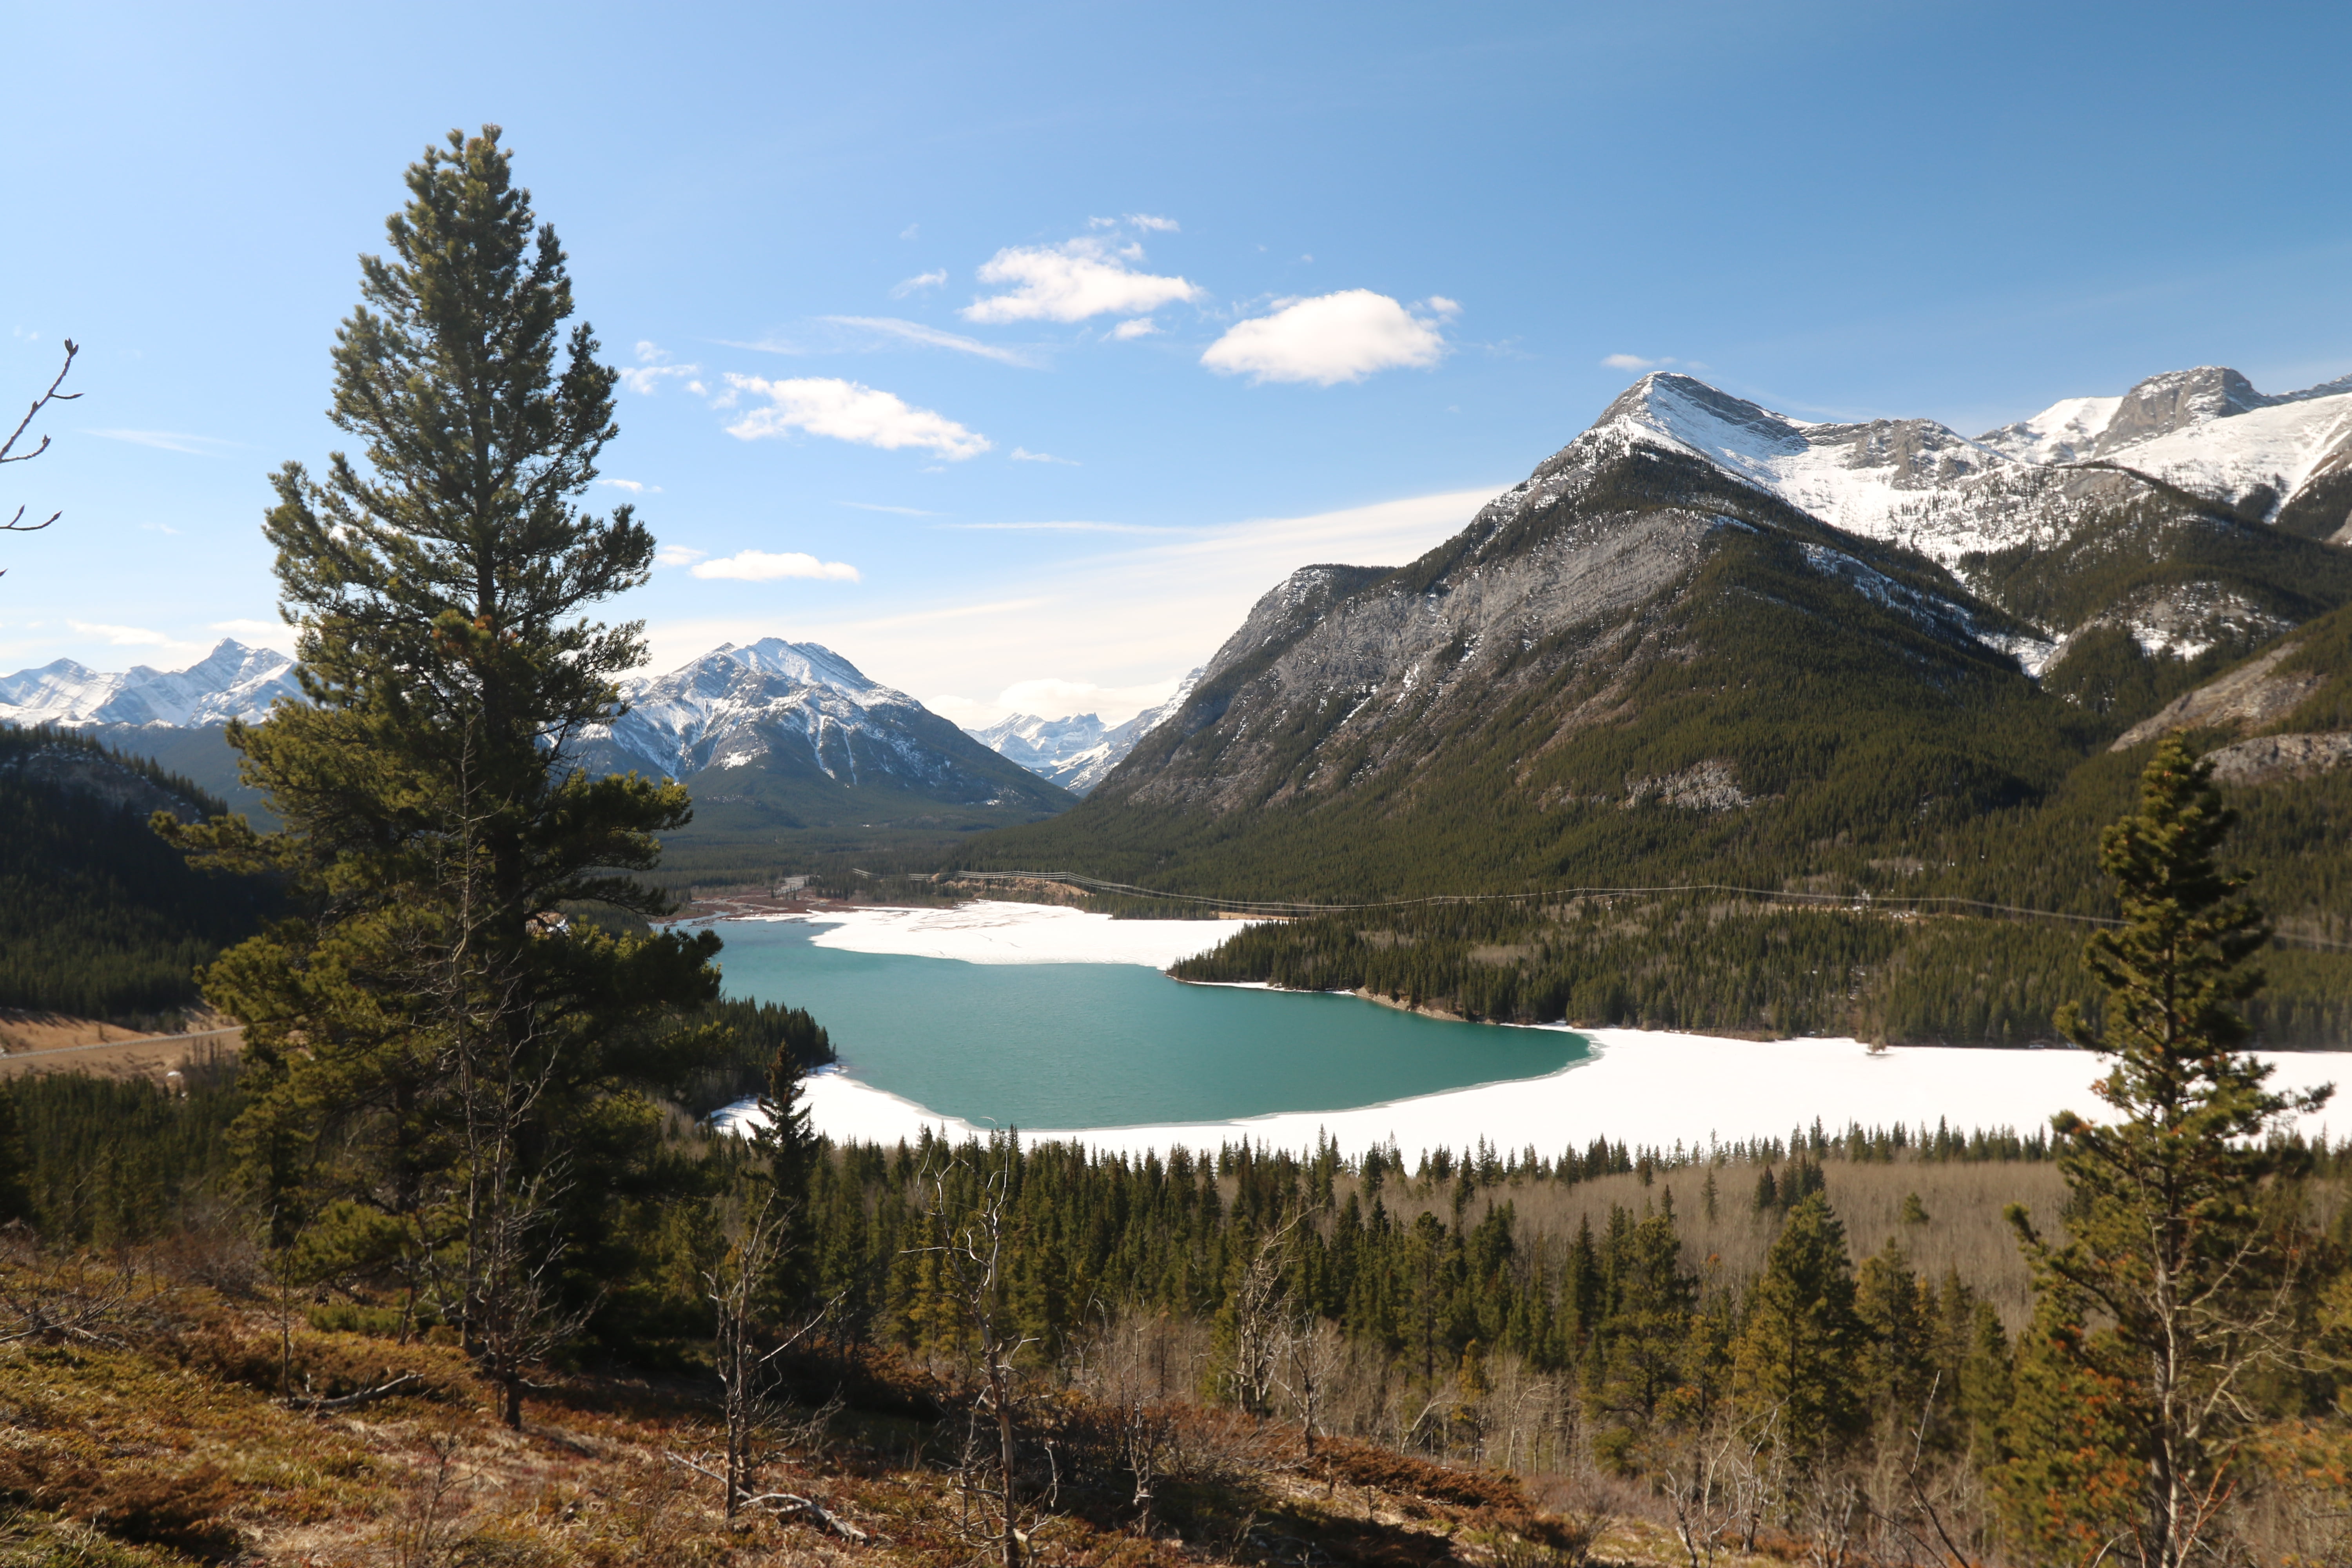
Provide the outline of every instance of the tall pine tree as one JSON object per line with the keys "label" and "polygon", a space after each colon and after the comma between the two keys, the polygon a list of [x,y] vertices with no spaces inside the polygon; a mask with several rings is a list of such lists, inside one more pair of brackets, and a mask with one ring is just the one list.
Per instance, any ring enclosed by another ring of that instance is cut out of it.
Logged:
{"label": "tall pine tree", "polygon": [[266,793],[286,828],[265,838],[231,818],[176,837],[215,861],[274,864],[308,900],[310,912],[230,952],[205,973],[207,998],[245,1022],[252,1107],[238,1129],[247,1173],[282,1232],[339,1215],[421,1300],[455,1324],[518,1423],[523,1371],[583,1316],[578,1274],[605,1184],[648,1150],[659,1121],[643,1091],[673,1082],[707,1037],[667,1028],[667,1020],[715,994],[714,938],[614,935],[554,912],[583,900],[654,914],[664,900],[625,875],[656,861],[656,833],[688,820],[684,788],[632,775],[589,779],[572,761],[586,730],[618,714],[614,676],[642,660],[638,624],[596,625],[581,612],[645,581],[655,542],[625,505],[604,517],[579,509],[614,426],[612,371],[585,324],[562,331],[573,309],[564,255],[551,226],[539,226],[494,126],[431,149],[407,172],[408,203],[388,221],[389,256],[362,258],[362,301],[337,333],[331,419],[362,445],[360,461],[334,452],[322,480],[289,462],[267,520],[286,615],[297,624],[305,704],[280,703],[266,724],[229,727],[247,783]]}
{"label": "tall pine tree", "polygon": [[2109,1426],[2141,1476],[2133,1545],[2140,1563],[2169,1568],[2195,1558],[2217,1508],[2229,1492],[2249,1380],[2291,1358],[2294,1253],[2263,1189],[2281,1157],[2264,1140],[2289,1115],[2324,1103],[2326,1091],[2289,1100],[2264,1088],[2271,1068],[2239,1049],[2250,1033],[2237,1008],[2262,983],[2247,962],[2269,937],[2266,920],[2215,859],[2234,818],[2210,784],[2210,769],[2177,735],[2162,742],[2143,773],[2137,811],[2105,830],[2100,860],[2116,883],[2126,925],[2089,938],[2084,962],[2107,993],[2103,1020],[2095,1024],[2070,1005],[2057,1020],[2068,1037],[2112,1063],[2093,1089],[2116,1113],[2098,1122],[2067,1111],[2053,1119],[2070,1197],[2063,1241],[2045,1240],[2021,1206],[2010,1209],[2044,1300],[2048,1349],[2078,1380],[2119,1391]]}

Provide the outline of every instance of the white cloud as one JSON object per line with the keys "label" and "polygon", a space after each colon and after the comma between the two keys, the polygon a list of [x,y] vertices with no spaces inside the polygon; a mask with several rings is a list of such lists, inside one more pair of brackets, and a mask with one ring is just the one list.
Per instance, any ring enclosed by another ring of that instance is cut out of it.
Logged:
{"label": "white cloud", "polygon": [[618,378],[625,388],[638,395],[653,395],[664,380],[683,379],[688,381],[688,390],[699,390],[691,380],[699,374],[698,365],[672,363],[672,357],[651,341],[641,341],[635,345],[639,365],[620,370]]}
{"label": "white cloud", "polygon": [[696,578],[765,582],[785,579],[810,579],[856,582],[861,580],[856,569],[845,563],[825,563],[803,552],[771,552],[747,549],[729,557],[700,562],[690,568]]}
{"label": "white cloud", "polygon": [[1443,320],[1450,321],[1461,314],[1463,308],[1458,302],[1444,296],[1433,295],[1421,303],[1421,308]]}
{"label": "white cloud", "polygon": [[976,300],[960,312],[968,320],[986,324],[1036,320],[1072,322],[1104,314],[1138,314],[1171,302],[1194,300],[1202,291],[1183,278],[1131,271],[1127,263],[1142,258],[1140,247],[1131,245],[1114,248],[1107,239],[1082,236],[1058,246],[1003,248],[981,268],[977,275],[982,284],[1011,286],[1012,291]]}
{"label": "white cloud", "polygon": [[1031,451],[1017,446],[1009,456],[1012,460],[1063,466],[1084,466],[1076,460],[1060,458],[1050,454]]}
{"label": "white cloud", "polygon": [[182,532],[179,529],[166,523],[157,522],[149,522],[139,525],[142,531],[157,531],[168,535],[177,536]]}
{"label": "white cloud", "polygon": [[1159,332],[1162,331],[1153,320],[1146,317],[1134,319],[1120,323],[1113,329],[1109,335],[1114,341],[1130,341]]}
{"label": "white cloud", "polygon": [[[792,636],[841,650],[879,681],[910,692],[993,693],[1043,673],[1095,682],[1107,692],[1125,692],[1204,663],[1263,595],[1302,564],[1335,561],[1399,563],[1412,560],[1457,531],[1480,507],[1518,475],[1477,489],[1421,497],[1307,517],[1256,518],[1129,540],[1080,535],[1069,557],[1042,563],[1026,552],[976,563],[956,595],[917,600],[883,616],[858,614],[845,601],[835,614],[797,613]],[[773,617],[747,605],[738,612],[656,622],[648,627],[655,669],[673,669],[723,642],[747,643],[776,633]],[[1102,696],[1089,703],[1108,721],[1122,721],[1147,702]],[[950,714],[960,723],[992,723],[1003,711]]]}
{"label": "white cloud", "polygon": [[683,545],[665,544],[657,547],[656,554],[656,565],[665,567],[690,565],[701,560],[709,553],[705,551]]}
{"label": "white cloud", "polygon": [[838,504],[856,510],[912,517],[926,518],[942,515],[933,511],[904,506],[851,501],[843,501]]}
{"label": "white cloud", "polygon": [[960,461],[992,448],[989,439],[935,412],[910,405],[894,395],[838,378],[799,378],[773,381],[729,374],[730,392],[767,397],[771,406],[751,409],[725,429],[740,439],[781,437],[794,430],[888,450],[914,447]]}
{"label": "white cloud", "polygon": [[902,280],[888,290],[889,298],[898,299],[921,290],[944,285],[948,280],[950,274],[943,268],[924,272]]}
{"label": "white cloud", "polygon": [[1180,226],[1176,220],[1163,216],[1145,214],[1128,214],[1124,220],[1132,226],[1149,231],[1171,233],[1180,231]]}
{"label": "white cloud", "polygon": [[597,484],[625,490],[632,494],[662,494],[661,487],[648,485],[642,482],[625,479],[610,478],[598,479]]}
{"label": "white cloud", "polygon": [[178,432],[118,428],[86,429],[83,433],[112,440],[188,455],[214,455],[218,448],[239,445],[226,440]]}
{"label": "white cloud", "polygon": [[86,637],[100,638],[114,647],[172,647],[187,646],[162,632],[144,627],[88,623],[70,619],[68,624],[73,631]]}
{"label": "white cloud", "polygon": [[898,319],[837,316],[819,318],[828,323],[856,328],[909,342],[973,354],[1008,364],[1034,368],[1036,362],[1020,353],[919,323]]}
{"label": "white cloud", "polygon": [[1672,356],[1647,358],[1634,354],[1620,353],[1607,355],[1599,363],[1604,367],[1625,371],[1643,371],[1677,363]]}
{"label": "white cloud", "polygon": [[1201,363],[1220,374],[1247,374],[1256,382],[1311,382],[1327,386],[1391,368],[1424,368],[1437,363],[1447,345],[1435,328],[1391,298],[1360,288],[1307,299],[1277,301],[1272,314],[1238,322],[1202,353]]}
{"label": "white cloud", "polygon": [[919,237],[919,224],[910,224],[898,236],[903,240],[911,240]]}

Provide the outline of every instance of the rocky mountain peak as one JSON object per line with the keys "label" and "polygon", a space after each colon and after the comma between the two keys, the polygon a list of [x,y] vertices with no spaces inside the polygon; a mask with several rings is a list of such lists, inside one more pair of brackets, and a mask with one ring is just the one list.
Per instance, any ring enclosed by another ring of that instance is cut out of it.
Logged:
{"label": "rocky mountain peak", "polygon": [[2119,400],[2095,443],[2095,453],[2102,456],[2136,442],[2221,418],[2268,406],[2280,400],[2260,394],[2247,378],[2234,369],[2218,366],[2202,366],[2155,375],[2137,383]]}
{"label": "rocky mountain peak", "polygon": [[302,700],[292,660],[277,652],[223,638],[204,658],[184,669],[170,672],[139,665],[124,672],[93,671],[69,658],[0,677],[0,720],[21,724],[124,724],[139,726],[205,727],[235,719],[258,722],[278,697]]}

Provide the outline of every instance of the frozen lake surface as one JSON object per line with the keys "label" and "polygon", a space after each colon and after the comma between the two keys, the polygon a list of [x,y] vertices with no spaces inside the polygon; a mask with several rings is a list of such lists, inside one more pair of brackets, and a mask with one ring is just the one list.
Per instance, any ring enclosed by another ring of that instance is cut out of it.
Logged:
{"label": "frozen lake surface", "polygon": [[[927,1125],[954,1133],[1016,1123],[1027,1137],[1076,1137],[1107,1151],[1203,1147],[1241,1141],[1307,1150],[1327,1131],[1350,1154],[1392,1141],[1410,1156],[1430,1147],[1581,1148],[1596,1137],[1664,1148],[1788,1133],[1810,1123],[2034,1129],[2062,1108],[2097,1117],[2098,1059],[2079,1052],[1900,1047],[1875,1053],[1847,1038],[1759,1042],[1621,1029],[1507,1028],[1421,1018],[1353,998],[1177,984],[1156,971],[1233,933],[1224,922],[1128,921],[1044,906],[980,903],[948,910],[860,910],[839,919],[723,923],[728,994],[807,1006],[831,1032],[845,1068],[813,1079],[808,1096],[814,1124],[838,1141],[898,1142]],[[2352,1052],[2274,1054],[2278,1089],[2352,1082]]]}

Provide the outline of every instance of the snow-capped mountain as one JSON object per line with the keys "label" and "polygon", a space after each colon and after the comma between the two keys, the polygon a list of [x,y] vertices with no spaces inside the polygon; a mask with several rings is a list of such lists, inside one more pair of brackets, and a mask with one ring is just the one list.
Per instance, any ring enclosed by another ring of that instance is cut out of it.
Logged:
{"label": "snow-capped mountain", "polygon": [[985,729],[966,731],[992,749],[1078,795],[1087,794],[1113,768],[1129,753],[1139,740],[1179,709],[1199,681],[1203,671],[1197,668],[1185,676],[1170,697],[1117,726],[1106,728],[1097,715],[1086,714],[1055,721],[1019,713]]}
{"label": "snow-capped mountain", "polygon": [[1819,423],[1794,418],[1733,396],[1685,374],[1645,375],[1607,408],[1592,430],[1696,455],[1845,531],[1916,548],[1949,566],[1969,553],[2046,543],[2095,511],[2127,502],[2155,479],[2262,521],[2301,524],[2294,531],[2328,538],[2352,520],[2332,514],[2321,528],[2297,516],[2300,502],[2352,513],[2352,492],[2334,489],[2352,470],[2352,376],[2282,395],[2263,395],[2232,369],[2205,367],[2149,377],[2118,397],[2075,397],[1973,439],[1927,418]]}
{"label": "snow-capped mountain", "polygon": [[1067,798],[990,751],[906,694],[870,679],[846,659],[820,645],[770,638],[746,647],[725,646],[676,670],[624,683],[628,710],[614,723],[588,732],[581,760],[593,773],[630,770],[695,782],[698,800],[744,791],[763,795],[787,784],[820,801],[842,791],[909,791],[940,803],[1055,808]]}
{"label": "snow-capped mountain", "polygon": [[1089,713],[1053,719],[1018,712],[994,724],[979,730],[966,726],[966,732],[995,752],[1043,776],[1063,783],[1059,771],[1067,761],[1099,744],[1108,728],[1097,715]]}
{"label": "snow-capped mountain", "polygon": [[224,639],[201,661],[181,671],[160,671],[142,665],[123,672],[98,672],[68,659],[0,677],[0,720],[23,725],[50,723],[78,727],[94,724],[202,728],[234,719],[258,722],[279,696],[302,700],[291,660],[276,652]]}

